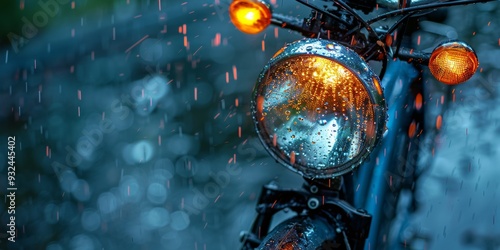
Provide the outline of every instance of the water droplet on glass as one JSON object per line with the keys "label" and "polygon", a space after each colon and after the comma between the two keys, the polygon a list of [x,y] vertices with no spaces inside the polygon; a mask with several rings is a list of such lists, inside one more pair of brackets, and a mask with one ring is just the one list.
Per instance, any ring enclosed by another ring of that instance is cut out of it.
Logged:
{"label": "water droplet on glass", "polygon": [[[295,167],[300,171],[307,168],[314,168],[318,170],[334,170],[335,166],[355,160],[355,156],[359,154],[373,135],[373,131],[366,133],[366,127],[374,128],[374,120],[375,114],[371,105],[369,93],[365,92],[362,82],[352,73],[333,61],[312,54],[316,49],[316,45],[306,44],[301,50],[304,55],[290,58],[274,64],[274,70],[259,85],[257,97],[264,96],[265,100],[261,106],[253,104],[255,112],[267,112],[266,119],[259,120],[257,125],[260,134],[271,149],[274,156]],[[333,52],[338,48],[335,44],[327,42],[320,46],[325,50],[330,48]],[[276,134],[276,137],[270,138],[270,134]],[[341,74],[343,77],[332,77]],[[358,127],[361,122],[365,125]],[[299,158],[297,152],[301,153]]]}
{"label": "water droplet on glass", "polygon": [[327,120],[322,119],[318,119],[317,122],[319,125],[323,125],[322,126],[327,124]]}

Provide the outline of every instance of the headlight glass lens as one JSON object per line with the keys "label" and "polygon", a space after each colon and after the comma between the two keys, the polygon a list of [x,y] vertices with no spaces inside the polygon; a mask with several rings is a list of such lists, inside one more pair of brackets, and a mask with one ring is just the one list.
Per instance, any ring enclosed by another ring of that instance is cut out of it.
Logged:
{"label": "headlight glass lens", "polygon": [[[259,136],[273,156],[290,168],[310,178],[326,178],[343,174],[358,165],[374,145],[379,134],[378,128],[380,121],[380,109],[375,101],[382,99],[370,95],[381,91],[375,76],[360,77],[349,67],[337,60],[321,55],[324,48],[327,53],[335,49],[342,50],[347,48],[320,40],[310,48],[321,46],[313,53],[307,53],[307,44],[305,54],[287,48],[275,57],[263,72],[254,92],[254,117]],[[371,91],[367,90],[367,86],[372,86]],[[371,80],[367,83],[363,83],[367,79]],[[297,47],[296,43],[291,47]]]}

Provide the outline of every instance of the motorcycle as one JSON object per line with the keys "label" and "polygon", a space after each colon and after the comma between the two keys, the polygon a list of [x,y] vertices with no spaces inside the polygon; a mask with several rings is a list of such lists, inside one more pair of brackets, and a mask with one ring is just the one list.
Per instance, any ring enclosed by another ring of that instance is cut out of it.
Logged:
{"label": "motorcycle", "polygon": [[[411,36],[418,26],[419,19],[445,7],[486,2],[493,0],[469,0],[447,1],[340,0],[296,1],[311,10],[309,17],[301,19],[273,12],[271,4],[262,0],[233,0],[228,9],[232,23],[243,33],[258,34],[271,25],[301,33],[304,39],[287,44],[274,55],[259,75],[253,91],[251,109],[256,131],[262,143],[271,156],[282,165],[304,177],[304,186],[299,190],[280,189],[275,181],[263,187],[256,207],[257,215],[249,232],[241,233],[242,249],[397,249],[398,234],[390,231],[397,213],[396,206],[401,200],[405,190],[414,190],[419,173],[415,168],[425,132],[424,93],[422,66],[427,66],[437,80],[449,86],[462,83],[470,79],[477,69],[479,62],[473,49],[463,41],[454,40],[441,42],[430,52],[412,49]],[[293,211],[296,215],[271,228],[273,216],[282,210]],[[361,16],[382,8],[388,10],[369,19]],[[398,17],[391,26],[385,25],[374,27],[375,23]],[[368,62],[379,62],[379,72],[375,73],[375,66]],[[415,208],[414,198],[407,206]]]}

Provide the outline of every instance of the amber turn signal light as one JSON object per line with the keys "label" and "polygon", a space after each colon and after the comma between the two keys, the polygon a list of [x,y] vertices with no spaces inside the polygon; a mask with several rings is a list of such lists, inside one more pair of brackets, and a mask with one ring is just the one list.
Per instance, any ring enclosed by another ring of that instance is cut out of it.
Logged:
{"label": "amber turn signal light", "polygon": [[455,85],[466,81],[471,78],[477,69],[479,64],[477,57],[473,49],[466,43],[459,41],[452,41],[443,43],[434,49],[429,60],[429,68],[433,76],[440,82],[450,85]]}
{"label": "amber turn signal light", "polygon": [[232,23],[241,31],[245,33],[252,34],[256,34],[262,31],[270,25],[272,16],[270,6],[263,1],[259,0],[234,0],[229,7],[229,12]]}

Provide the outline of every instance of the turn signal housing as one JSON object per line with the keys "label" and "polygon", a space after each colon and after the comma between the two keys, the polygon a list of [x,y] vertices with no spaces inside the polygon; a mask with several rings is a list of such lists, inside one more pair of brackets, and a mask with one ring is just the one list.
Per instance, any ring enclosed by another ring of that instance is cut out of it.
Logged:
{"label": "turn signal housing", "polygon": [[466,81],[472,77],[477,69],[479,64],[476,54],[472,48],[466,43],[459,41],[450,41],[441,44],[435,48],[431,55],[429,62],[429,69],[433,76],[440,82],[450,85],[454,85],[462,83]]}
{"label": "turn signal housing", "polygon": [[233,24],[241,31],[248,34],[255,34],[259,33],[265,29],[270,25],[272,15],[270,7],[267,3],[261,0],[234,0],[229,7],[230,18]]}

